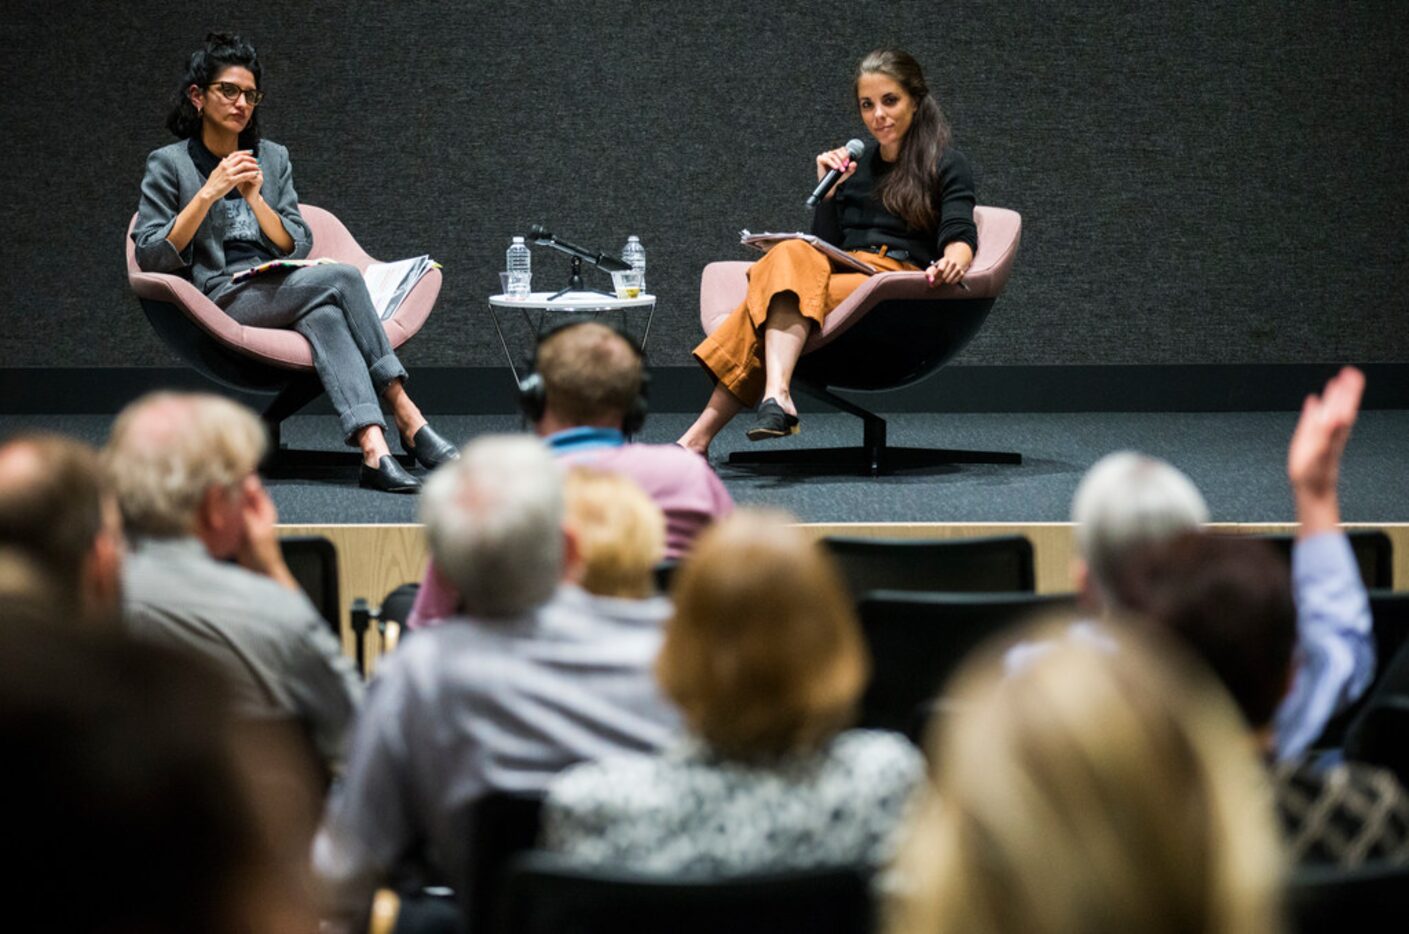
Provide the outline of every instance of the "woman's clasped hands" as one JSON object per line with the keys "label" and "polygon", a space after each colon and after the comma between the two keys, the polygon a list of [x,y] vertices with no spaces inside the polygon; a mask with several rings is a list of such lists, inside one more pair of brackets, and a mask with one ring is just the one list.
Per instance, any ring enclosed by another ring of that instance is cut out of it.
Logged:
{"label": "woman's clasped hands", "polygon": [[207,195],[213,200],[225,197],[232,189],[238,189],[241,196],[247,200],[252,200],[259,192],[263,183],[262,171],[253,153],[248,150],[236,150],[223,158],[209,175],[204,187]]}

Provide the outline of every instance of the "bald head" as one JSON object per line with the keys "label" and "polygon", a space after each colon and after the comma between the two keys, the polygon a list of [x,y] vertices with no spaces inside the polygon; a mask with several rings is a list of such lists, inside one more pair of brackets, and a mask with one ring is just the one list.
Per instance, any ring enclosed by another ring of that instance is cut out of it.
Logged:
{"label": "bald head", "polygon": [[133,535],[162,538],[191,534],[196,528],[199,509],[209,488],[233,489],[255,470],[266,449],[264,426],[252,412],[229,400],[209,394],[155,393],[133,402],[119,415],[103,457],[127,526]]}
{"label": "bald head", "polygon": [[643,378],[643,362],[640,355],[628,340],[613,328],[596,322],[585,322],[563,328],[547,337],[538,347],[536,368],[544,383],[547,415],[564,426],[619,427],[641,390]]}

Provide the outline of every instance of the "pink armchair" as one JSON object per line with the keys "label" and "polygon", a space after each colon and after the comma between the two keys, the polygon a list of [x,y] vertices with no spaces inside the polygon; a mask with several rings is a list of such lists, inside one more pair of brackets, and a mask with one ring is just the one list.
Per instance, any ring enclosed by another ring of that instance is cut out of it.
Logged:
{"label": "pink armchair", "polygon": [[[953,358],[976,335],[1008,281],[1021,237],[1021,217],[1016,211],[979,205],[975,210],[979,248],[963,282],[967,289],[951,286],[930,289],[923,272],[887,272],[872,276],[827,316],[824,326],[809,337],[794,375],[793,387],[863,419],[862,447],[735,452],[728,457],[731,464],[780,464],[840,466],[876,475],[899,469],[954,463],[1021,463],[1020,453],[887,447],[885,419],[830,391],[834,389],[876,391],[900,388],[922,380]],[[748,262],[718,262],[707,265],[701,279],[701,324],[708,335],[746,297]]]}
{"label": "pink armchair", "polygon": [[[310,348],[305,338],[291,329],[263,328],[240,325],[185,279],[177,275],[144,272],[137,266],[131,234],[135,214],[124,239],[128,280],[157,334],[187,363],[215,382],[242,392],[277,393],[261,413],[270,431],[272,460],[265,467],[344,466],[344,455],[318,456],[317,452],[291,452],[280,444],[280,423],[323,393],[323,387],[314,370]],[[327,257],[364,269],[378,261],[366,253],[343,224],[329,211],[305,203],[299,207],[313,234],[310,258]],[[432,270],[415,285],[391,318],[382,323],[393,348],[399,348],[421,329],[433,308],[443,280],[440,270]]]}

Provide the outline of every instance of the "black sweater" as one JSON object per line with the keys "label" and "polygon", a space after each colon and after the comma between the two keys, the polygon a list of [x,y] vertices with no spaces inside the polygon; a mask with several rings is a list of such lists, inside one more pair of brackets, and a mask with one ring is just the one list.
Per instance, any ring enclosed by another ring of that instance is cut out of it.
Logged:
{"label": "black sweater", "polygon": [[947,244],[956,240],[965,242],[977,253],[977,231],[973,218],[975,196],[971,169],[965,155],[949,147],[940,156],[936,188],[934,195],[938,224],[935,230],[923,231],[910,227],[905,221],[888,211],[872,193],[877,182],[892,170],[894,164],[885,162],[880,158],[878,146],[871,144],[858,160],[858,168],[850,178],[836,187],[834,198],[819,204],[814,215],[813,234],[846,250],[870,249],[884,245],[909,252],[908,262],[923,267],[937,259]]}

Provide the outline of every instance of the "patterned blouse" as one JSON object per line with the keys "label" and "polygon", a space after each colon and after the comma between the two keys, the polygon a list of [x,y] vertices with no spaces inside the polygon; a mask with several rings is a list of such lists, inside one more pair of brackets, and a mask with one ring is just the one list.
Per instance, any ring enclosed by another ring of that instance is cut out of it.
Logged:
{"label": "patterned blouse", "polygon": [[1409,863],[1409,795],[1391,772],[1361,763],[1343,762],[1322,772],[1303,759],[1284,762],[1274,767],[1273,776],[1277,806],[1291,856],[1298,864],[1331,864],[1347,869],[1369,862]]}
{"label": "patterned blouse", "polygon": [[911,794],[924,777],[924,763],[917,749],[896,733],[856,730],[841,733],[820,751],[763,765],[721,759],[696,741],[659,755],[622,757],[574,766],[550,784],[544,812],[544,846],[590,865],[664,874],[713,876],[845,865],[880,867],[893,855],[896,834]]}

